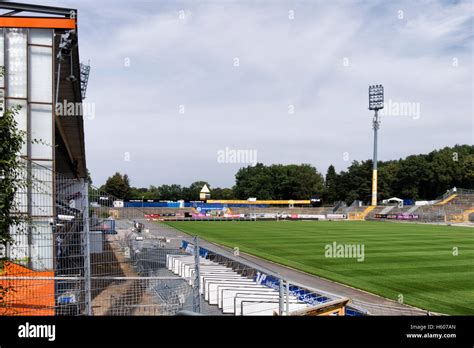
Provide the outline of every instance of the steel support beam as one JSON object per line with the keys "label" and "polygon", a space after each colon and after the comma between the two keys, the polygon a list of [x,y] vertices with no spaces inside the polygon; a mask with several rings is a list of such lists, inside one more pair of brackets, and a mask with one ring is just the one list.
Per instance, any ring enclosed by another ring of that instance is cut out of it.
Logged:
{"label": "steel support beam", "polygon": [[[4,9],[14,11],[18,13],[21,12],[31,12],[36,13],[58,15],[68,17],[71,15],[72,11],[77,14],[77,9],[68,8],[56,7],[40,5],[36,5],[20,3],[10,2],[0,2],[0,9]],[[11,15],[12,13],[11,11],[5,15]]]}

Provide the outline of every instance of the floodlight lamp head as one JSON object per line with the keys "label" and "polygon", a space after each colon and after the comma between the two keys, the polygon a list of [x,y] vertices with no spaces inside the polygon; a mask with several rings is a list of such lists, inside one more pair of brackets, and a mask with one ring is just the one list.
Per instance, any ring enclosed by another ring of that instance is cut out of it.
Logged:
{"label": "floodlight lamp head", "polygon": [[373,86],[369,86],[369,110],[376,110],[383,109],[384,105],[384,89],[382,85],[371,85]]}
{"label": "floodlight lamp head", "polygon": [[77,44],[77,37],[75,31],[71,30],[67,31],[61,35],[59,46],[59,52],[58,56],[61,57],[68,56],[70,55],[72,50]]}

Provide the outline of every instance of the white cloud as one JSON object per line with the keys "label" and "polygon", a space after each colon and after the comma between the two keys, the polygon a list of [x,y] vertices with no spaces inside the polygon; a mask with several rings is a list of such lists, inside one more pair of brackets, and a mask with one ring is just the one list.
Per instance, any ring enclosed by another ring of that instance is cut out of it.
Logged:
{"label": "white cloud", "polygon": [[[371,113],[367,109],[367,88],[369,84],[384,83],[387,99],[421,103],[420,119],[389,117],[382,118],[379,159],[393,159],[458,143],[472,143],[472,42],[470,1],[456,3],[396,1],[338,2],[232,2],[159,2],[141,0],[131,3],[110,1],[50,2],[79,7],[81,58],[93,62],[87,99],[97,104],[97,118],[86,122],[86,140],[88,164],[97,185],[116,170],[127,171],[135,185],[171,183],[188,184],[197,179],[206,179],[214,186],[231,186],[238,166],[218,164],[215,151],[227,147],[258,150],[258,159],[266,163],[291,163],[310,162],[323,172],[331,162],[340,171],[350,163],[343,161],[343,152],[349,152],[350,160],[370,158],[372,149]],[[125,151],[131,152],[132,162],[122,161]],[[178,107],[185,104],[185,115],[179,114]],[[295,19],[288,19],[288,10],[294,10]],[[179,19],[180,9],[185,11],[186,20]],[[288,114],[289,104],[294,105],[295,114]],[[126,58],[130,58],[130,68],[123,66]],[[233,67],[234,58],[238,58],[240,67]]]}

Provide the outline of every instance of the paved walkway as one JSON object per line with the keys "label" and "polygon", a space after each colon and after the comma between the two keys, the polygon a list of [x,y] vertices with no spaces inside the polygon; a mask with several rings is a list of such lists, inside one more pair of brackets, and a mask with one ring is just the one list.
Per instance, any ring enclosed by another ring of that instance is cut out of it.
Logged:
{"label": "paved walkway", "polygon": [[[167,309],[165,304],[157,304],[157,300],[145,289],[140,292],[144,295],[138,300],[134,306],[135,310],[130,314],[135,315],[174,315],[176,311],[174,307]],[[144,222],[148,231],[144,230],[141,234],[148,242],[156,240],[160,237],[164,237],[168,239],[167,248],[179,248],[181,245],[182,237],[177,237],[176,230],[169,228],[161,229],[159,225],[143,220],[136,219],[136,221]],[[193,311],[192,287],[183,281],[183,284],[168,283],[168,287],[172,287],[174,291],[178,292],[185,298],[184,302],[179,310]],[[127,220],[116,220],[117,235],[107,236],[113,240],[124,239],[126,234],[137,235],[129,230],[133,225],[131,221]],[[222,310],[218,309],[217,306],[209,305],[202,297],[201,304],[201,313],[208,315],[223,315]],[[127,263],[123,258],[122,253],[115,252],[120,260],[120,265],[127,264],[131,271],[125,272],[125,276],[133,277],[138,275]],[[177,275],[164,268],[159,270],[156,276],[177,277]],[[104,292],[104,297],[108,299],[111,293],[115,290],[111,287]],[[125,294],[124,287],[119,285],[116,286]],[[157,249],[158,255],[163,249]],[[141,242],[137,242],[137,247],[142,242]]]}

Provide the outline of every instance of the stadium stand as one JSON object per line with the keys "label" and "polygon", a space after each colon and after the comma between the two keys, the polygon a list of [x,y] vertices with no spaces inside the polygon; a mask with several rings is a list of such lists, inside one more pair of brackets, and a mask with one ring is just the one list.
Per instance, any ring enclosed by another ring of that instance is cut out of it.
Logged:
{"label": "stadium stand", "polygon": [[408,213],[410,214],[415,212],[419,207],[420,206],[412,206],[407,210],[407,214]]}
{"label": "stadium stand", "polygon": [[[272,315],[279,312],[279,291],[260,284],[254,279],[248,278],[225,266],[202,257],[200,259],[200,293],[207,302],[212,305],[216,305],[221,309],[223,313],[228,313],[236,315]],[[191,286],[194,282],[194,256],[172,255],[167,255],[167,267],[174,273],[187,280]],[[292,311],[298,309],[310,307],[310,305],[299,300],[294,296],[290,296],[289,304]],[[239,303],[238,298],[242,298]]]}
{"label": "stadium stand", "polygon": [[378,215],[388,215],[390,219],[398,216],[397,220],[413,220],[421,222],[444,223],[458,223],[474,221],[474,190],[457,189],[454,194],[452,189],[433,203],[421,206],[406,206],[402,207],[388,206],[379,206],[367,215],[366,220],[379,220]]}
{"label": "stadium stand", "polygon": [[348,213],[348,219],[351,220],[364,220],[370,212],[374,210],[377,206],[363,206],[359,207],[355,207],[349,212]]}
{"label": "stadium stand", "polygon": [[388,206],[386,207],[380,211],[380,214],[388,214],[391,210],[395,208],[395,206]]}
{"label": "stadium stand", "polygon": [[332,207],[304,208],[292,208],[284,207],[276,208],[272,207],[264,208],[260,208],[247,207],[243,208],[233,208],[232,211],[236,214],[262,214],[267,213],[272,214],[270,213],[278,214],[276,213],[298,214],[312,214],[316,215],[332,213]]}
{"label": "stadium stand", "polygon": [[450,202],[457,197],[457,194],[453,194],[451,195],[437,203],[435,204],[438,205],[444,205]]}
{"label": "stadium stand", "polygon": [[147,206],[139,208],[135,206],[122,208],[117,207],[110,210],[110,215],[116,218],[135,218],[144,216],[150,220],[165,219],[175,220],[194,219],[208,220],[212,219],[231,220],[236,219],[245,220],[257,218],[270,219],[286,218],[313,219],[329,219],[372,220],[389,219],[396,220],[441,223],[457,223],[474,221],[474,190],[452,189],[434,201],[426,201],[430,204],[421,206],[411,205],[400,207],[394,205],[372,206],[362,205],[360,201],[354,201],[349,207],[343,202],[335,202],[334,206],[327,207],[305,207],[271,206],[263,204],[244,204],[236,201],[230,205],[219,203],[193,202],[186,203],[183,207],[174,207],[169,201],[167,207],[155,207]]}
{"label": "stadium stand", "polygon": [[[301,310],[314,310],[313,314],[309,313],[303,315],[361,315],[361,313],[350,308],[351,313],[346,313],[346,307],[348,299],[326,294],[312,292],[292,285],[287,296],[281,296],[278,286],[271,282],[271,276],[267,277],[254,270],[242,269],[241,265],[235,270],[229,262],[223,264],[210,259],[206,253],[201,253],[199,261],[200,265],[199,274],[199,293],[208,304],[215,306],[224,314],[243,316],[259,315],[301,315]],[[177,255],[167,254],[166,259],[166,267],[172,272],[185,279],[192,286],[197,279],[195,275],[195,257],[191,255]],[[343,304],[333,308],[333,301],[342,301]]]}

